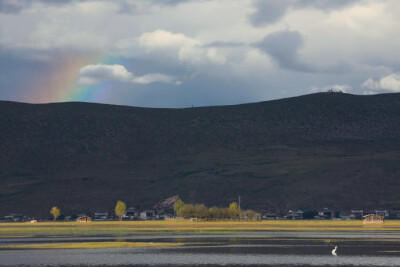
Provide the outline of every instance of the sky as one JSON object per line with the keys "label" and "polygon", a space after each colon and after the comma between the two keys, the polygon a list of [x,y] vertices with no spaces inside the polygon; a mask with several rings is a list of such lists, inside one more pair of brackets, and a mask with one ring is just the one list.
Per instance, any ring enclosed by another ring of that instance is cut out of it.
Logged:
{"label": "sky", "polygon": [[7,100],[34,103],[77,101],[137,106],[178,108],[196,106],[227,105],[278,99],[331,90],[361,95],[400,92],[400,1],[394,0],[140,0],[0,0],[0,100]]}

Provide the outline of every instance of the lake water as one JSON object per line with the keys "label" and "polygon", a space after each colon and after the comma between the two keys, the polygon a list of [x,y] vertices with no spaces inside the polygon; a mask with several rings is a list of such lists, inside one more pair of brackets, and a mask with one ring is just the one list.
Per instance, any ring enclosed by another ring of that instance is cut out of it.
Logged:
{"label": "lake water", "polygon": [[[0,239],[0,245],[59,242],[111,241],[110,240],[133,242],[179,242],[185,244],[180,247],[158,248],[87,249],[51,250],[0,250],[0,266],[284,266],[400,266],[400,236],[389,233],[382,235],[371,233],[366,234],[354,233],[326,235],[322,236],[317,233],[257,233],[232,235],[158,236],[105,237],[55,238],[36,238]],[[338,248],[336,257],[331,255],[331,251],[337,244]]]}

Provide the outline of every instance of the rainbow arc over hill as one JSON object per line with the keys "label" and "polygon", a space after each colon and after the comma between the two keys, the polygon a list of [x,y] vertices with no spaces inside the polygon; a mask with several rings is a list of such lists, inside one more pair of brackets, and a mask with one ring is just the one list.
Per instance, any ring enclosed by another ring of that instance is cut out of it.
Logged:
{"label": "rainbow arc over hill", "polygon": [[[95,55],[88,55],[90,56],[65,58],[59,66],[53,68],[45,77],[41,77],[40,81],[33,86],[29,84],[24,85],[29,92],[25,91],[23,97],[21,95],[22,101],[32,103],[41,103],[64,102],[74,101],[91,102],[97,102],[99,103],[106,102],[112,98],[117,97],[111,89],[111,84],[107,82],[86,86],[78,85],[77,81],[80,69],[85,66],[91,64],[124,64],[124,59]],[[118,98],[125,97],[120,95],[119,94]]]}

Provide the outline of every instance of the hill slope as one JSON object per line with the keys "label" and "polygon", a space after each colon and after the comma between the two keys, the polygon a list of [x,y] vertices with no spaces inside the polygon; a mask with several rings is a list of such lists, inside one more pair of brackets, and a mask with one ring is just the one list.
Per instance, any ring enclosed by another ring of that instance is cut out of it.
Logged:
{"label": "hill slope", "polygon": [[0,101],[0,216],[11,212],[47,216],[51,206],[57,205],[66,213],[112,210],[118,198],[130,205],[152,206],[161,199],[177,194],[186,202],[225,205],[236,200],[239,194],[243,196],[243,207],[267,211],[283,211],[290,208],[318,209],[326,206],[337,210],[385,208],[400,209],[400,93],[370,96],[358,96],[336,93],[320,93],[295,98],[241,105],[182,109],[156,109],[84,103],[28,104]]}

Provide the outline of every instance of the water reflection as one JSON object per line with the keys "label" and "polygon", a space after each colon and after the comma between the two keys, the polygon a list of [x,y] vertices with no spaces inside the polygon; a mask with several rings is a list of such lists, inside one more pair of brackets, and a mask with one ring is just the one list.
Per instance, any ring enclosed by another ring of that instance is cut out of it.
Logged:
{"label": "water reflection", "polygon": [[[177,242],[184,243],[183,247],[156,248],[89,249],[51,250],[0,250],[0,266],[112,266],[119,265],[126,266],[141,266],[145,265],[158,266],[198,266],[202,265],[215,266],[227,265],[246,266],[337,266],[400,266],[400,247],[400,236],[384,236],[368,235],[355,237],[350,235],[328,237],[324,236],[306,235],[299,236],[292,233],[281,233],[281,236],[275,235],[264,235],[249,234],[243,235],[213,236],[206,235],[182,236],[140,236],[114,237],[42,238],[0,239],[0,245],[15,244],[61,242],[118,241],[123,240],[129,242]],[[331,250],[338,245],[337,257],[331,256]]]}
{"label": "water reflection", "polygon": [[141,265],[164,266],[168,265],[179,266],[221,265],[255,266],[253,265],[288,266],[293,265],[316,266],[340,265],[345,266],[397,266],[400,262],[400,257],[355,256],[342,256],[334,257],[330,255],[304,255],[282,254],[252,254],[235,251],[232,253],[222,253],[218,251],[204,253],[200,251],[196,252],[189,252],[184,248],[176,250],[162,249],[107,249],[85,250],[37,250],[13,251],[9,251],[4,255],[5,251],[0,251],[1,265],[4,266],[27,265],[32,266],[62,266],[66,265],[73,266],[120,265],[130,266]]}

